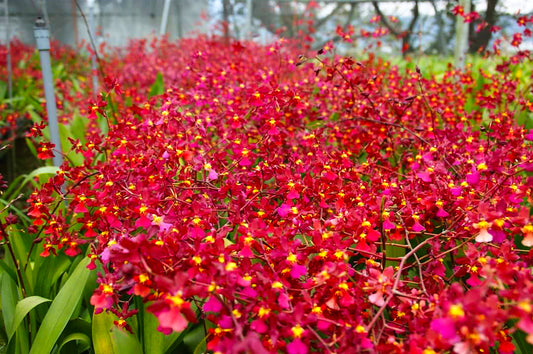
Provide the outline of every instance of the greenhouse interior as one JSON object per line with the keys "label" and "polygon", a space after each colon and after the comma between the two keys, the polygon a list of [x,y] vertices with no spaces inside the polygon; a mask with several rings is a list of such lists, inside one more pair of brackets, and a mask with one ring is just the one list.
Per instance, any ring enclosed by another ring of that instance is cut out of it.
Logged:
{"label": "greenhouse interior", "polygon": [[533,3],[519,0],[0,0],[0,354],[245,353],[416,353],[532,353],[533,344]]}

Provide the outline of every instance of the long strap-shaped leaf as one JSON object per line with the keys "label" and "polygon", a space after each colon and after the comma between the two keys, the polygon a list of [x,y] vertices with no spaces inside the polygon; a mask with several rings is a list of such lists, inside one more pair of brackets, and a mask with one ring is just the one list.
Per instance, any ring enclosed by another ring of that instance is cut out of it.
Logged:
{"label": "long strap-shaped leaf", "polygon": [[7,331],[8,338],[8,342],[9,342],[23,320],[28,313],[34,308],[42,303],[51,301],[51,300],[38,296],[30,296],[19,301],[16,306],[14,319],[12,324]]}
{"label": "long strap-shaped leaf", "polygon": [[46,315],[36,336],[29,354],[46,354],[51,353],[54,346],[57,340],[66,326],[81,298],[84,288],[91,271],[86,268],[90,260],[85,257],[77,266],[69,278],[53,301]]}
{"label": "long strap-shaped leaf", "polygon": [[143,353],[142,347],[135,336],[122,329],[115,326],[113,322],[117,319],[113,313],[103,312],[102,313],[93,315],[92,324],[92,330],[93,348],[95,354],[102,354]]}

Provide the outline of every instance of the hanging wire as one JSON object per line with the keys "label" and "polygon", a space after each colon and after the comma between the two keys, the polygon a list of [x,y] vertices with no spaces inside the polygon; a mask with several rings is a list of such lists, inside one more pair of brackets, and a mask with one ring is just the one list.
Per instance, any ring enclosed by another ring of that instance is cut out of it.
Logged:
{"label": "hanging wire", "polygon": [[91,32],[91,30],[85,14],[79,4],[78,0],[74,0],[79,11],[84,21],[88,34],[91,45],[92,48],[95,56],[98,63],[98,70],[101,76],[102,80],[106,77],[103,71],[102,66],[101,60],[98,54],[96,46],[93,35]]}

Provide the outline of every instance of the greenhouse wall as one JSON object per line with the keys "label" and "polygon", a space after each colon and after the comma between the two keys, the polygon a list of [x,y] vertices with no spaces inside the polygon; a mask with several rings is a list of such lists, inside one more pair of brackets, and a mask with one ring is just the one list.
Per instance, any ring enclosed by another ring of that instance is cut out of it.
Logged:
{"label": "greenhouse wall", "polygon": [[[103,41],[112,46],[122,46],[130,39],[150,36],[159,34],[165,0],[94,0],[94,14],[95,26],[101,35],[98,39],[99,42]],[[9,0],[9,9],[10,17],[9,22],[11,38],[16,37],[26,43],[33,43],[33,24],[37,16],[43,15],[49,19],[52,38],[61,42],[72,46],[84,40],[88,40],[87,26],[82,15],[78,9],[74,0]],[[198,32],[202,33],[206,31],[205,19],[202,19],[202,14],[207,12],[208,0],[171,0],[167,29],[167,33],[171,39],[191,35]],[[89,1],[83,0],[77,0],[88,22],[89,20]],[[3,42],[6,37],[6,25],[3,13],[0,22],[0,38]],[[41,6],[44,1],[47,12],[41,11]]]}

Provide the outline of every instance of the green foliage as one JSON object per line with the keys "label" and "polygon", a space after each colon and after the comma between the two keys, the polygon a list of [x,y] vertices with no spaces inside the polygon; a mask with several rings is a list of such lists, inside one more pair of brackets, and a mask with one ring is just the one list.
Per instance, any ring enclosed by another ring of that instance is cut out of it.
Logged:
{"label": "green foliage", "polygon": [[158,72],[156,78],[149,91],[149,97],[160,95],[164,93],[164,85],[162,73]]}
{"label": "green foliage", "polygon": [[14,319],[12,324],[10,325],[6,323],[6,328],[8,337],[8,341],[11,340],[13,335],[20,325],[23,320],[29,312],[39,305],[52,300],[43,298],[39,296],[31,296],[22,299],[18,302],[16,306]]}
{"label": "green foliage", "polygon": [[77,306],[81,298],[84,286],[88,279],[90,271],[86,268],[89,262],[89,258],[84,258],[78,264],[68,279],[55,298],[45,316],[34,341],[31,349],[30,354],[50,353],[61,333],[67,325]]}
{"label": "green foliage", "polygon": [[120,328],[114,325],[114,321],[118,320],[112,313],[101,312],[103,313],[93,315],[92,326],[93,347],[95,354],[109,354],[132,353],[142,353],[142,347],[135,336]]}

